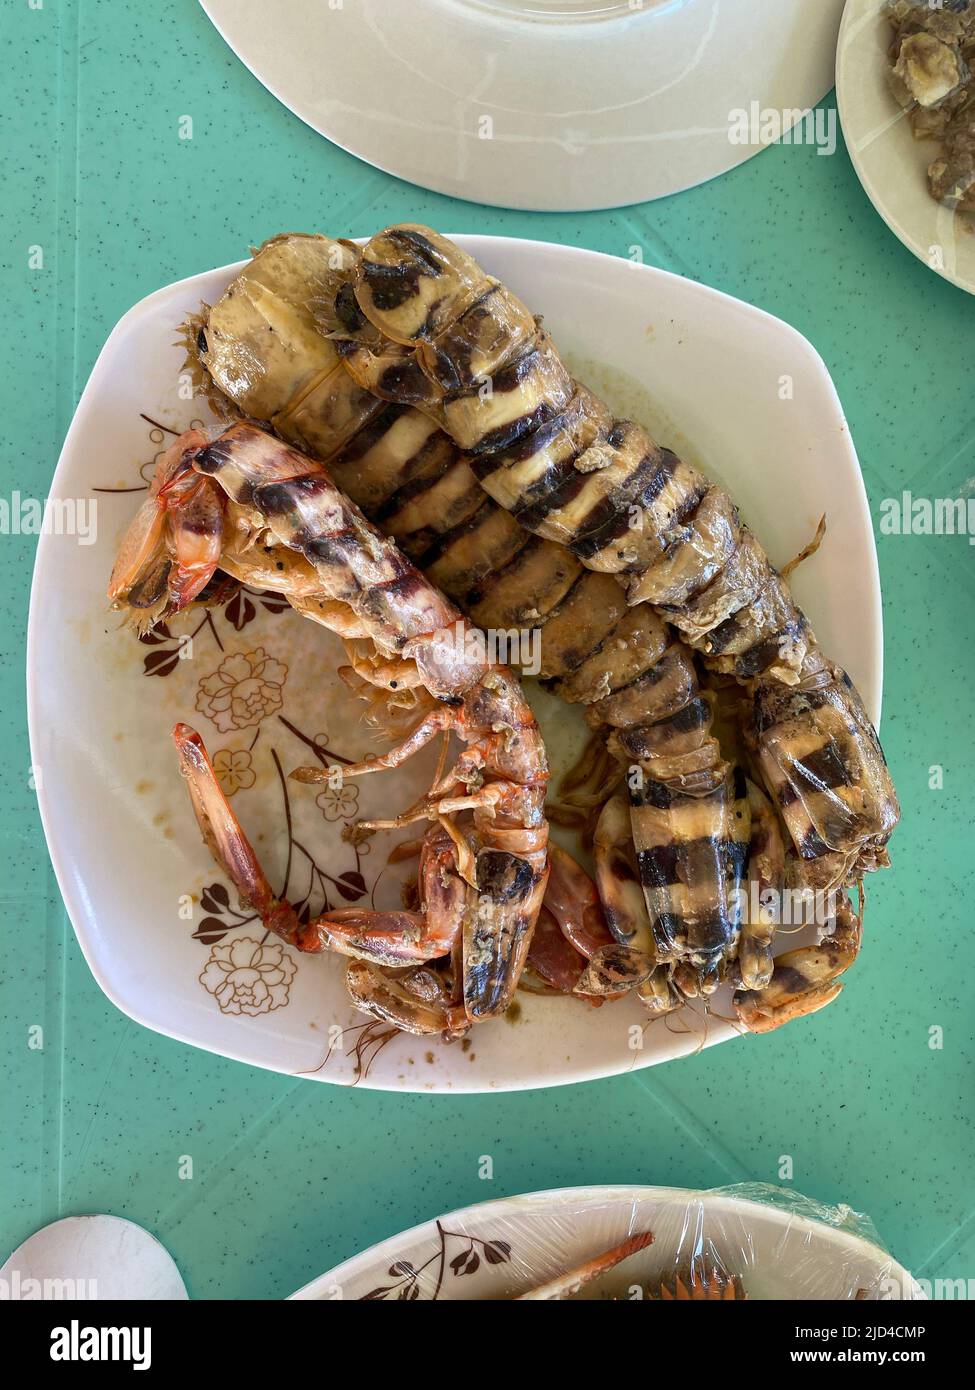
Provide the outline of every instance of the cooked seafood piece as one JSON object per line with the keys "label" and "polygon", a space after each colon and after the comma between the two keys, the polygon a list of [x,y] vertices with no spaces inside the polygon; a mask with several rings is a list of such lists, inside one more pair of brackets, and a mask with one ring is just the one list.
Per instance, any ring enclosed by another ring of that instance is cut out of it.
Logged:
{"label": "cooked seafood piece", "polygon": [[[469,454],[470,465],[487,492],[528,530],[567,546],[586,568],[619,577],[631,606],[649,604],[680,632],[716,676],[730,675],[752,695],[748,735],[761,776],[790,833],[795,862],[788,871],[801,884],[837,890],[888,862],[886,845],[900,812],[880,746],[849,677],[824,656],[787,586],[725,492],[630,421],[617,420],[589,390],[573,381],[544,329],[526,307],[461,249],[429,228],[408,224],[389,228],[367,243],[355,273],[356,301],[369,328],[351,335],[344,361],[357,382],[387,400],[407,401],[427,413]],[[648,906],[657,927],[661,918],[653,878],[644,875]],[[815,1008],[833,986],[824,983],[809,994]]]}
{"label": "cooked seafood piece", "polygon": [[966,213],[975,212],[975,4],[975,0],[950,0],[945,5],[918,4],[903,0],[890,0],[886,10],[894,34],[890,49],[889,83],[898,102],[909,111],[916,138],[941,140],[944,150],[929,166],[928,178],[931,195],[944,205]]}
{"label": "cooked seafood piece", "polygon": [[[624,862],[616,855],[603,862],[606,833],[596,833],[597,877],[616,905],[609,927],[621,946],[641,945],[670,976],[676,968],[693,997],[713,992],[734,954],[740,925],[736,914],[747,854],[747,811],[740,806],[741,774],[726,761],[713,734],[710,698],[701,691],[692,655],[648,606],[631,610],[616,578],[591,572],[562,545],[533,536],[485,493],[466,456],[429,417],[408,406],[365,401],[358,430],[349,436],[347,413],[334,431],[332,410],[295,424],[294,393],[307,393],[306,334],[310,330],[345,332],[348,322],[365,324],[349,291],[357,252],[322,237],[292,235],[273,239],[263,246],[217,304],[193,324],[190,341],[211,382],[243,412],[261,411],[285,437],[313,445],[339,486],[479,627],[514,636],[528,628],[540,636],[541,678],[561,697],[584,706],[603,751],[590,798],[598,811],[621,780],[622,768],[637,767],[641,778],[631,789],[630,836],[653,888],[656,916],[613,878]],[[329,382],[340,360],[330,340],[327,351],[308,355]],[[668,988],[657,992],[651,1012],[680,1006],[683,995]],[[748,986],[758,988],[770,977],[771,964],[747,972]],[[342,391],[319,386],[320,398],[331,403]],[[335,303],[331,315],[325,303],[327,291]]]}
{"label": "cooked seafood piece", "polygon": [[[367,403],[359,432],[319,430],[317,446],[342,487],[477,621],[489,627],[542,629],[542,674],[564,698],[587,703],[589,720],[620,765],[633,769],[629,837],[624,803],[610,796],[619,774],[602,754],[603,784],[590,799],[603,807],[595,838],[597,882],[610,929],[619,943],[651,953],[654,967],[637,992],[652,1013],[712,990],[729,972],[749,996],[771,983],[774,919],[743,916],[733,907],[746,874],[774,895],[791,886],[834,886],[886,861],[883,846],[897,813],[879,747],[847,679],[819,655],[804,618],[725,494],[627,422],[617,422],[576,383],[564,411],[524,393],[536,367],[550,384],[566,375],[561,367],[539,367],[538,356],[553,353],[531,316],[493,282],[454,336],[475,342],[459,354],[446,351],[447,331],[431,345],[422,371],[418,344],[391,344],[368,320],[350,284],[358,253],[321,237],[283,237],[265,245],[216,307],[193,326],[194,349],[223,398],[251,410],[249,373],[260,375],[265,408],[281,431],[292,429],[291,396],[303,374],[299,336],[280,361],[264,358],[261,326],[235,327],[231,310],[254,267],[263,292],[278,294],[334,339],[355,383],[397,398],[378,413]],[[755,696],[746,760],[754,765],[751,780],[724,757],[713,734],[713,695],[702,689],[684,637],[699,648],[719,678],[727,670]],[[657,532],[658,560],[642,573],[622,554],[585,544],[586,524],[566,517],[596,514],[600,534],[616,527],[623,498],[635,532]],[[505,406],[509,439],[460,437],[475,450],[467,454],[436,425],[466,393],[461,430],[471,431],[478,418],[470,387],[487,402],[501,385],[516,398]],[[483,376],[513,328],[539,340],[514,370]],[[789,852],[782,854],[776,816],[754,783],[764,779],[789,827]],[[861,809],[891,793],[872,847]],[[376,302],[402,309],[396,266]],[[451,294],[441,285],[432,324],[448,325]],[[410,285],[436,278],[427,263],[402,277]],[[824,991],[810,974],[809,1008],[818,1008]],[[426,234],[425,229],[405,229],[403,243],[414,249]],[[529,533],[553,524],[559,540]],[[626,469],[636,470],[637,484],[627,492]],[[684,628],[676,638],[661,618]],[[780,853],[769,852],[773,826]]]}
{"label": "cooked seafood piece", "polygon": [[[201,596],[218,568],[246,581],[259,566],[263,583],[283,594],[301,611],[357,645],[354,667],[360,677],[389,692],[413,690],[420,718],[406,738],[389,752],[343,768],[343,777],[358,777],[400,765],[436,738],[456,732],[466,746],[455,763],[437,777],[427,796],[401,816],[374,826],[433,821],[421,854],[420,876],[424,913],[331,911],[303,926],[291,904],[276,898],[220,787],[200,736],[182,723],[173,730],[181,765],[204,840],[245,901],[259,913],[266,926],[302,951],[334,950],[351,957],[349,993],[359,1008],[404,1030],[455,1036],[475,1022],[506,1011],[524,966],[548,877],[548,827],[543,808],[549,769],[536,722],[516,679],[504,668],[490,667],[471,649],[461,615],[351,503],[319,464],[254,426],[237,423],[211,442],[197,430],[183,435],[162,458],[148,498],[130,528],[113,571],[108,596],[146,629]],[[435,999],[417,992],[409,977],[387,977],[385,971],[450,960],[458,949],[463,963],[455,993]],[[316,766],[292,774],[305,783],[328,778],[330,771]]]}

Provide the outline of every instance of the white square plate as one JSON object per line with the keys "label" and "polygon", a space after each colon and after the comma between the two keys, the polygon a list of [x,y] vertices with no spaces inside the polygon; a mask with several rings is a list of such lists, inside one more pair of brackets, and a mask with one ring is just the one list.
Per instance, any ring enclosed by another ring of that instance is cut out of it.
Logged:
{"label": "white square plate", "polygon": [[[207,619],[184,614],[183,630],[201,629],[180,661],[179,636],[143,645],[108,612],[105,591],[116,548],[142,494],[96,490],[141,487],[168,436],[152,422],[178,432],[201,412],[179,379],[184,353],[173,344],[178,324],[204,300],[214,302],[240,266],[194,276],[150,295],[121,319],[98,358],[68,434],[51,490],[56,500],[98,500],[97,539],[43,533],[37,551],[28,636],[28,718],[41,815],[62,894],[90,968],[108,997],[134,1019],[169,1036],[263,1067],[346,1083],[355,1080],[355,1058],[340,1047],[321,1065],[340,1029],[362,1021],[345,999],[340,961],[297,956],[236,914],[231,900],[203,889],[220,881],[193,821],[168,735],[178,717],[195,724],[236,779],[233,803],[275,882],[299,900],[309,886],[338,906],[375,899],[395,906],[395,872],[385,869],[389,840],[376,835],[363,856],[340,833],[353,819],[408,804],[423,770],[366,779],[354,804],[290,789],[291,835],[286,835],[283,772],[310,759],[309,742],[351,758],[375,748],[335,670],[343,655],[335,639],[291,613],[270,612],[256,595]],[[795,575],[795,590],[827,651],[852,674],[874,719],[880,714],[882,639],[878,573],[868,506],[854,448],[829,373],[812,346],[793,329],[753,307],[669,273],[577,248],[476,236],[458,241],[540,312],[576,370],[618,410],[641,418],[660,438],[727,484],[777,564],[801,550],[826,512],[829,532],[821,549]],[[465,1047],[400,1037],[378,1056],[364,1084],[382,1089],[488,1091],[563,1084],[648,1066],[735,1036],[733,1028],[716,1018],[654,1023],[634,1050],[632,1025],[647,1018],[633,999],[596,1009],[572,1001],[519,994],[517,1017],[479,1026]],[[544,731],[557,751],[578,740],[579,715],[550,697],[538,701]],[[239,713],[222,714],[207,691],[253,680]]]}

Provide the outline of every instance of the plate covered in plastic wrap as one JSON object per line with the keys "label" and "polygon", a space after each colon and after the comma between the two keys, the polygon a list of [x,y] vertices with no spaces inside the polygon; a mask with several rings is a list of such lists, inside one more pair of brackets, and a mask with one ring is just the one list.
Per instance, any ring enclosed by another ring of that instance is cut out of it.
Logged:
{"label": "plate covered in plastic wrap", "polygon": [[422,1224],[376,1245],[320,1276],[291,1297],[298,1300],[430,1301],[594,1299],[615,1300],[916,1300],[924,1295],[910,1274],[884,1249],[870,1220],[846,1206],[828,1207],[790,1191],[759,1183],[704,1191],[638,1185],[564,1188],[481,1203]]}

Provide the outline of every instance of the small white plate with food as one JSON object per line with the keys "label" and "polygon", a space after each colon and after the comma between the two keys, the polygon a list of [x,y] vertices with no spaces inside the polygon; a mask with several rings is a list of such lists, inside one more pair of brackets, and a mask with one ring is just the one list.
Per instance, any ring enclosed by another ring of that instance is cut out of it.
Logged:
{"label": "small white plate with food", "polygon": [[286,107],[331,141],[379,168],[432,190],[481,203],[532,210],[575,211],[635,204],[692,187],[734,168],[787,130],[830,90],[841,0],[783,0],[761,6],[744,0],[365,0],[200,0],[206,13],[240,60]]}
{"label": "small white plate with food", "polygon": [[936,7],[899,0],[847,0],[837,52],[837,101],[846,143],[857,174],[876,209],[895,235],[930,269],[970,293],[975,293],[975,83],[971,72],[975,54],[975,3],[965,0]]}
{"label": "small white plate with food", "polygon": [[565,1188],[484,1202],[424,1223],[361,1252],[291,1295],[296,1301],[354,1300],[381,1301],[630,1300],[914,1300],[924,1296],[914,1279],[881,1247],[871,1226],[848,1208],[826,1208],[794,1193],[757,1185],[708,1192],[645,1186],[617,1186]]}
{"label": "small white plate with food", "polygon": [[[194,724],[206,741],[214,777],[275,889],[306,921],[323,912],[400,911],[412,889],[410,853],[396,848],[412,829],[361,835],[360,820],[395,817],[428,789],[437,761],[435,751],[382,775],[302,786],[287,775],[300,764],[339,770],[382,749],[382,733],[362,720],[365,707],[338,671],[348,660],[337,637],[295,612],[263,581],[232,585],[141,636],[108,609],[106,590],[119,547],[169,446],[191,425],[215,435],[221,429],[195,392],[178,326],[227,291],[245,263],[198,274],[148,296],[120,320],[98,358],[68,434],[52,487],[52,515],[95,523],[52,526],[39,538],[28,639],[28,701],[32,757],[42,819],[62,895],[86,957],[101,988],[120,1009],[150,1028],[214,1052],[289,1074],[391,1090],[485,1092],[555,1085],[628,1072],[734,1038],[741,1032],[717,1001],[709,1014],[691,1007],[653,1022],[633,996],[597,1007],[575,998],[520,990],[506,1015],[479,1024],[457,1043],[404,1035],[376,1037],[346,994],[342,959],[301,953],[273,935],[213,862],[194,819],[170,733],[179,721]],[[825,514],[826,539],[794,573],[794,591],[825,650],[851,674],[875,723],[879,718],[882,677],[881,606],[871,519],[855,451],[829,372],[815,350],[795,329],[753,307],[672,274],[577,248],[467,235],[459,242],[538,310],[575,371],[621,415],[645,422],[657,438],[725,483],[777,565],[802,552]],[[580,710],[525,682],[553,763],[553,785],[578,756],[588,734]]]}

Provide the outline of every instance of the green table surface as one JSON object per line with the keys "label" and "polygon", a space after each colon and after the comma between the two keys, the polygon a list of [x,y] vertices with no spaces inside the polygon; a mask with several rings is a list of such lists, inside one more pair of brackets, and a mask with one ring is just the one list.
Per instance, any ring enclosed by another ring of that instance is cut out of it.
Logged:
{"label": "green table surface", "polygon": [[[0,634],[3,748],[0,788],[1,1003],[3,1068],[0,1258],[40,1225],[70,1213],[113,1212],[147,1226],[172,1250],[193,1297],[279,1297],[376,1240],[461,1204],[553,1186],[626,1182],[699,1187],[779,1179],[780,1156],[791,1155],[796,1190],[869,1213],[889,1247],[917,1276],[959,1278],[975,1274],[972,1125],[972,691],[975,667],[971,630],[974,555],[964,538],[878,537],[886,626],[884,741],[904,808],[890,871],[870,881],[865,950],[840,1002],[806,1022],[628,1077],[523,1095],[401,1096],[331,1087],[253,1069],[154,1035],[116,1011],[91,978],[58,895],[30,786],[24,688],[24,646],[34,539],[0,535]],[[975,476],[971,298],[929,272],[887,232],[860,188],[843,145],[829,158],[808,147],[774,147],[708,186],[630,210],[584,215],[523,214],[488,209],[430,194],[363,165],[292,118],[227,49],[194,0],[9,0],[2,17],[8,53],[2,104],[5,167],[0,217],[6,331],[0,337],[6,494],[44,496],[77,400],[106,335],[129,306],[164,283],[235,259],[280,229],[366,234],[394,219],[423,220],[447,230],[518,235],[624,254],[639,243],[647,261],[719,288],[783,317],[810,338],[828,363],[851,424],[876,522],[885,496],[953,496]],[[181,1154],[194,1156],[194,1180],[178,1179]],[[179,117],[193,115],[194,139],[179,139]],[[477,1176],[482,1154],[493,1156],[493,1180]],[[34,1024],[44,1025],[44,1049],[28,1046]],[[43,268],[28,269],[30,247],[43,247]]]}

